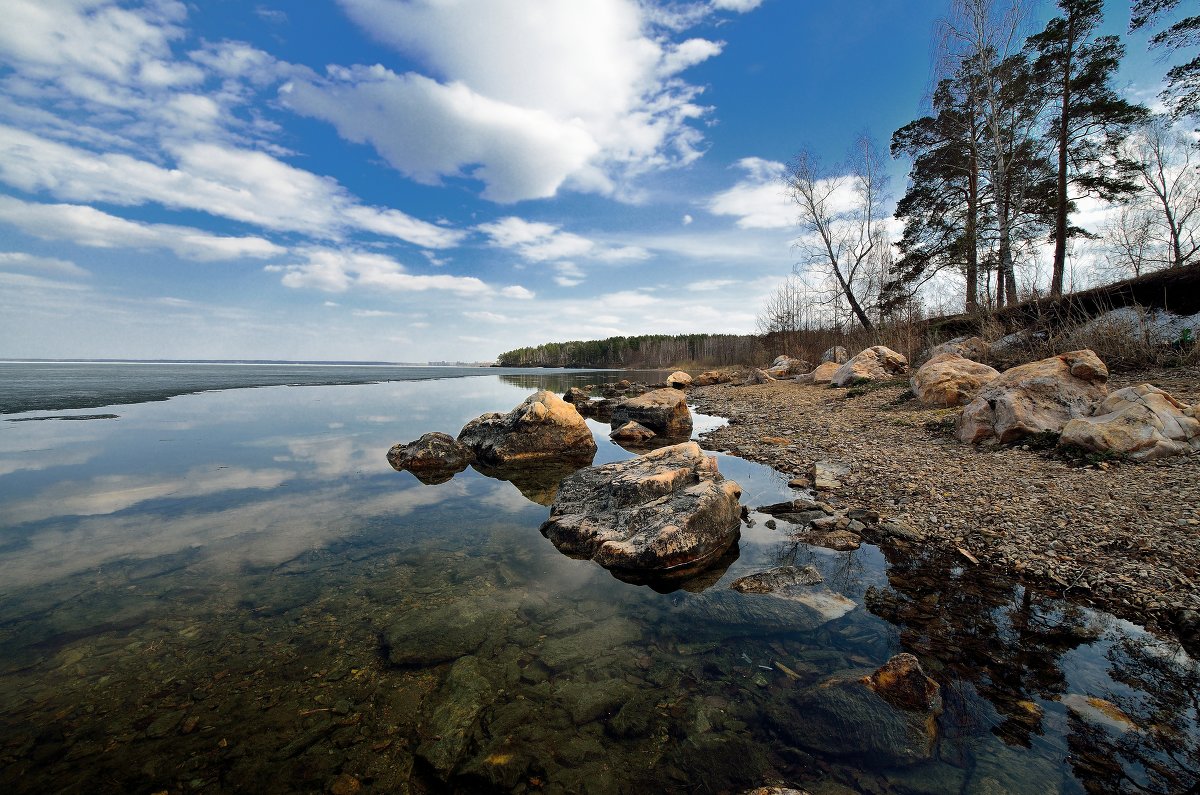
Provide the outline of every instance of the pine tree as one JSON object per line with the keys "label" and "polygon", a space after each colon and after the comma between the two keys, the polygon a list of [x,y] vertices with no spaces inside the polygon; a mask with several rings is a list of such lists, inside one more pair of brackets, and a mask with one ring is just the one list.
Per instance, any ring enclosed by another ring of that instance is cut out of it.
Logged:
{"label": "pine tree", "polygon": [[[1200,114],[1200,55],[1188,62],[1174,66],[1166,72],[1167,85],[1161,95],[1171,108],[1172,115],[1178,118],[1190,115]],[[1163,46],[1176,50],[1200,45],[1200,13],[1182,18],[1155,34],[1150,40],[1151,48]],[[1130,30],[1134,31],[1162,21],[1162,17],[1179,7],[1182,0],[1135,0],[1131,9]]]}
{"label": "pine tree", "polygon": [[1067,238],[1086,232],[1068,225],[1073,198],[1093,195],[1109,201],[1138,191],[1138,186],[1131,176],[1132,165],[1118,157],[1117,149],[1134,124],[1145,118],[1147,111],[1118,97],[1110,85],[1125,49],[1116,36],[1095,36],[1102,21],[1102,0],[1057,0],[1061,15],[1051,20],[1043,31],[1030,37],[1026,44],[1032,55],[1034,75],[1039,87],[1052,97],[1057,110],[1048,126],[1047,137],[1052,142],[1057,160],[1053,267],[1050,292],[1055,296],[1063,294]]}

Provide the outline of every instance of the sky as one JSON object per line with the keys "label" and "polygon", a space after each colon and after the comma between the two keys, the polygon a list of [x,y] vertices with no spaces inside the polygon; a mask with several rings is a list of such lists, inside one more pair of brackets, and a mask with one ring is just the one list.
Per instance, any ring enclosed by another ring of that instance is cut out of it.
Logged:
{"label": "sky", "polygon": [[[795,213],[779,186],[784,165],[802,146],[836,164],[856,136],[867,131],[885,148],[892,131],[922,114],[930,85],[934,24],[947,10],[947,0],[679,0],[195,0],[0,0],[0,357],[357,360],[369,361],[490,360],[503,351],[542,342],[649,333],[752,333],[761,303],[797,263]],[[1117,86],[1132,99],[1152,100],[1167,66],[1134,36]],[[1128,1],[1106,3],[1106,32],[1124,33]],[[903,193],[907,162],[889,162],[893,198]]]}

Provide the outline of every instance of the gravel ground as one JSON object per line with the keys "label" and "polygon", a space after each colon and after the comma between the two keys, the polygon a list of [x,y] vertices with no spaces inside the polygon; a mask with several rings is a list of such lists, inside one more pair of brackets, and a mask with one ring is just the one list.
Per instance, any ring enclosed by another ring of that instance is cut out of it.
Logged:
{"label": "gravel ground", "polygon": [[[836,507],[873,509],[923,531],[927,542],[966,550],[984,566],[996,567],[1035,586],[1102,609],[1158,631],[1180,636],[1195,650],[1200,631],[1200,454],[1149,463],[1068,461],[1053,451],[1020,446],[976,448],[957,442],[946,427],[960,410],[926,408],[907,397],[907,382],[893,382],[851,398],[846,390],[782,381],[756,386],[716,385],[692,389],[690,400],[700,412],[728,418],[730,424],[706,435],[702,444],[710,449],[730,451],[792,475],[807,475],[816,460],[849,465],[840,487],[821,496]],[[1112,375],[1109,390],[1144,382],[1155,384],[1185,403],[1200,402],[1200,367]]]}

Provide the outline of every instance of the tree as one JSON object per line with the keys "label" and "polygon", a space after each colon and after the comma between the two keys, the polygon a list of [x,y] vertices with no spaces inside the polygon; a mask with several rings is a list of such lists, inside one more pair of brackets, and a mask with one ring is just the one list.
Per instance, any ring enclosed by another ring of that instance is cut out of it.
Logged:
{"label": "tree", "polygon": [[[1190,61],[1173,67],[1166,73],[1167,85],[1161,96],[1171,109],[1172,115],[1176,118],[1200,113],[1200,55]],[[1169,25],[1151,37],[1150,47],[1164,46],[1169,49],[1177,50],[1200,44],[1200,14],[1184,17]],[[1136,31],[1160,22],[1180,5],[1180,0],[1135,0],[1131,8],[1130,31]]]}
{"label": "tree", "polygon": [[1052,296],[1062,295],[1068,237],[1086,232],[1069,225],[1073,199],[1091,195],[1110,201],[1139,190],[1131,176],[1132,164],[1118,155],[1118,147],[1133,125],[1145,118],[1147,111],[1118,97],[1110,85],[1125,50],[1116,36],[1095,36],[1103,17],[1101,0],[1057,0],[1062,15],[1051,20],[1043,31],[1028,38],[1027,47],[1034,56],[1033,73],[1036,84],[1052,96],[1056,111],[1046,135],[1052,141],[1057,160],[1054,238],[1055,246],[1050,291]]}
{"label": "tree", "polygon": [[1024,150],[1024,139],[1030,135],[1030,126],[1025,123],[1030,105],[1026,94],[1012,91],[1012,77],[1021,73],[1018,44],[1026,23],[1027,3],[1022,0],[955,0],[950,17],[942,25],[946,53],[960,62],[974,62],[978,76],[978,96],[988,149],[983,168],[995,197],[997,291],[997,305],[1018,300],[1014,273],[1012,227],[1015,214],[1020,213],[1023,194],[1009,186],[1014,161],[1011,155]]}
{"label": "tree", "polygon": [[845,300],[856,321],[866,330],[875,326],[867,312],[873,308],[871,299],[879,291],[881,264],[886,261],[888,244],[884,228],[883,206],[885,199],[886,176],[877,149],[869,136],[863,135],[856,142],[844,168],[835,172],[824,168],[813,153],[803,150],[793,159],[786,177],[788,190],[797,207],[802,234],[797,243],[808,266],[818,268],[834,280],[839,298]]}
{"label": "tree", "polygon": [[767,340],[768,348],[790,356],[798,354],[802,344],[802,334],[813,326],[815,307],[817,303],[809,287],[798,273],[792,272],[768,298],[757,318],[757,329]]}
{"label": "tree", "polygon": [[1136,198],[1120,208],[1118,216],[1109,224],[1107,240],[1116,260],[1138,275],[1147,270],[1185,266],[1200,261],[1200,159],[1188,138],[1172,126],[1169,119],[1163,116],[1154,116],[1123,144],[1124,157],[1135,164],[1135,175],[1143,191]]}
{"label": "tree", "polygon": [[978,308],[978,257],[981,204],[979,169],[984,124],[980,113],[978,81],[966,63],[954,77],[941,80],[933,96],[933,114],[907,124],[892,135],[892,156],[907,155],[913,159],[907,192],[898,203],[894,217],[904,222],[903,236],[897,246],[901,255],[893,279],[884,286],[884,302],[902,301],[941,270],[961,267],[966,281],[965,310],[971,312]]}

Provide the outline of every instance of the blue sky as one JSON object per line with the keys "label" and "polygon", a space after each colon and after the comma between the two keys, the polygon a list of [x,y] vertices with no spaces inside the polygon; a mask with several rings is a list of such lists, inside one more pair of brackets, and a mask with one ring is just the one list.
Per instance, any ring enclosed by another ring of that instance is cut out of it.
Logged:
{"label": "blue sky", "polygon": [[[757,308],[795,263],[793,213],[777,187],[780,166],[803,145],[837,162],[855,135],[867,129],[885,146],[892,131],[918,115],[929,84],[933,26],[948,4],[931,0],[844,0],[835,4],[785,0],[408,0],[204,1],[0,0],[0,330],[0,357],[269,358],[415,361],[490,359],[503,350],[545,341],[639,333],[752,332]],[[1131,38],[1120,87],[1138,99],[1153,98],[1166,67],[1146,52],[1143,38]],[[1106,5],[1109,32],[1124,32],[1128,3]],[[892,163],[892,193],[902,192],[907,163]]]}

